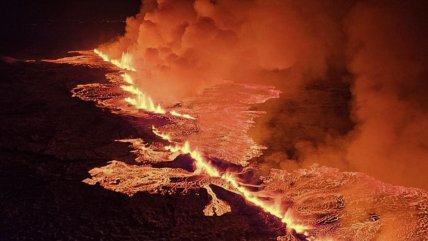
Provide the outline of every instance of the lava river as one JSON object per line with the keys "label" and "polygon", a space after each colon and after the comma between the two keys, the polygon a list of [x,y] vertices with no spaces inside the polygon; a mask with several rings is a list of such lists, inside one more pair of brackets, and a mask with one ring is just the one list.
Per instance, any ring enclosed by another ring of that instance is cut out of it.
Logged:
{"label": "lava river", "polygon": [[[136,158],[133,165],[120,160],[113,160],[105,166],[95,168],[89,171],[91,177],[82,181],[91,185],[99,184],[105,188],[131,196],[139,192],[165,194],[185,193],[192,189],[205,188],[211,199],[202,212],[207,216],[221,216],[233,211],[230,204],[218,197],[217,188],[241,196],[250,205],[273,217],[283,224],[284,230],[283,235],[277,240],[370,240],[374,237],[413,237],[422,237],[424,233],[385,230],[382,226],[391,227],[392,217],[401,217],[401,222],[394,221],[394,225],[401,224],[408,224],[409,228],[427,224],[427,194],[417,189],[406,189],[381,183],[362,174],[340,172],[334,169],[315,166],[310,169],[304,169],[291,173],[281,170],[272,170],[268,177],[248,177],[257,166],[251,161],[262,155],[264,147],[257,144],[248,136],[247,131],[252,127],[254,118],[264,113],[250,110],[251,106],[278,97],[280,93],[274,87],[236,83],[225,83],[208,88],[200,95],[185,100],[172,106],[165,106],[153,99],[135,84],[136,70],[132,63],[132,56],[124,52],[121,59],[113,59],[99,51],[77,51],[70,57],[46,61],[63,64],[81,65],[107,69],[108,84],[96,83],[76,86],[72,92],[73,96],[86,101],[94,101],[100,108],[104,108],[116,114],[129,117],[130,124],[141,130],[141,136],[116,141],[128,143]],[[385,197],[391,209],[377,209],[379,197]],[[419,218],[413,220],[409,214],[409,209]],[[379,215],[384,223],[379,222]]]}

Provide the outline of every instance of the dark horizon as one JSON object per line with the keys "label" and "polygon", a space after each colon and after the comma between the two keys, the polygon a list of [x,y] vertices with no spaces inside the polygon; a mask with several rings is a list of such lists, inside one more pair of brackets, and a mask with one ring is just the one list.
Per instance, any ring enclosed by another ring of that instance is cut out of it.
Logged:
{"label": "dark horizon", "polygon": [[128,16],[132,16],[138,13],[140,4],[140,0],[130,0],[126,1],[114,0],[90,0],[86,1],[82,0],[70,1],[40,1],[21,0],[17,1],[2,1],[0,4],[0,32],[5,33],[0,40],[0,56],[6,56],[16,58],[49,58],[63,56],[68,50],[77,50],[93,48],[104,42],[110,41],[116,37],[124,33],[125,21]]}

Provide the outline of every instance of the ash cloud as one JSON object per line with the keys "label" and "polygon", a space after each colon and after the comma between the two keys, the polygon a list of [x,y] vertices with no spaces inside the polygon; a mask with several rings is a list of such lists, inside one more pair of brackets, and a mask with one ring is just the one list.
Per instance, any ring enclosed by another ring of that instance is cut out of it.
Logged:
{"label": "ash cloud", "polygon": [[364,1],[304,0],[300,1],[282,0],[160,0],[156,1],[143,1],[141,11],[138,15],[127,20],[127,32],[121,39],[100,47],[113,57],[119,58],[122,52],[131,52],[138,69],[139,85],[155,99],[164,103],[171,103],[196,94],[206,87],[224,81],[253,82],[274,85],[281,89],[283,93],[280,99],[267,102],[263,107],[269,113],[260,119],[251,133],[257,141],[269,148],[261,164],[266,169],[273,167],[291,169],[308,166],[314,163],[337,167],[343,170],[362,171],[382,180],[397,184],[428,188],[428,178],[424,174],[428,169],[428,101],[425,93],[428,89],[427,65],[428,61],[426,3],[422,1]]}
{"label": "ash cloud", "polygon": [[[396,184],[428,188],[428,178],[425,174],[428,170],[428,98],[426,94],[428,90],[428,42],[427,34],[428,26],[425,15],[426,3],[414,1],[410,2],[392,1],[360,1],[354,3],[341,20],[341,28],[336,30],[344,33],[344,59],[336,59],[332,62],[328,62],[330,70],[320,79],[315,79],[296,92],[300,93],[269,105],[268,109],[273,110],[262,122],[261,130],[257,130],[256,137],[260,132],[265,135],[260,140],[272,148],[263,165],[267,168],[276,167],[291,169],[306,167],[315,163],[337,167],[344,170],[365,172],[379,179]],[[340,88],[329,92],[316,91],[311,87],[316,83],[321,89]],[[296,111],[292,104],[297,102],[298,107],[308,109],[305,111]],[[346,103],[348,99],[350,106],[349,110],[337,103]],[[346,88],[347,83],[351,96],[347,97]],[[335,79],[340,81],[332,83]]]}

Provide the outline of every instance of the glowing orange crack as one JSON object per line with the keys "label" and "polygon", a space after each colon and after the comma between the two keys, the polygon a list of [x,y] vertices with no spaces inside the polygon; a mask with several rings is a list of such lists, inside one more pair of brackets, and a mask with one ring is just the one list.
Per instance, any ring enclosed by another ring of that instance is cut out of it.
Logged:
{"label": "glowing orange crack", "polygon": [[170,111],[170,113],[171,115],[184,118],[189,119],[195,120],[197,118],[195,118],[188,114],[182,114],[175,111]]}
{"label": "glowing orange crack", "polygon": [[228,183],[236,190],[250,203],[260,208],[266,212],[280,219],[284,223],[285,223],[288,230],[294,230],[298,233],[305,233],[306,236],[306,232],[310,228],[301,224],[297,224],[293,218],[291,212],[287,210],[284,214],[281,210],[280,205],[273,205],[261,199],[252,192],[248,190],[239,183],[234,177],[232,173],[222,173],[214,167],[211,163],[204,159],[201,153],[197,150],[191,150],[190,145],[187,141],[181,146],[170,146],[164,147],[168,150],[172,152],[179,152],[183,154],[189,154],[195,161],[196,169],[194,173],[199,174],[205,173],[211,177],[216,177],[220,178]]}
{"label": "glowing orange crack", "polygon": [[161,133],[158,129],[153,126],[152,125],[152,129],[153,133],[164,140],[166,140],[170,142],[172,141],[172,137],[168,134],[164,133]]}

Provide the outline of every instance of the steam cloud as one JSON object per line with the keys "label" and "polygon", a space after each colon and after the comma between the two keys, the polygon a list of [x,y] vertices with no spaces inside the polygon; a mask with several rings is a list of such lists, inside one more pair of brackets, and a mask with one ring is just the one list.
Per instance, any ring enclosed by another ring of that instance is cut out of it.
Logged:
{"label": "steam cloud", "polygon": [[[266,167],[296,168],[309,165],[315,162],[348,170],[365,172],[382,180],[398,184],[428,188],[428,122],[428,76],[427,69],[428,58],[426,8],[424,1],[374,1],[263,0],[159,0],[155,1],[143,1],[141,13],[127,20],[127,33],[115,42],[101,46],[102,50],[117,58],[124,52],[132,53],[138,71],[138,84],[156,100],[165,103],[171,103],[196,94],[206,87],[224,81],[251,82],[273,84],[283,91],[282,99],[266,103],[268,115],[259,120],[259,124],[252,133],[258,141],[267,145],[270,149],[262,165]],[[334,111],[327,112],[320,108],[314,108],[303,115],[294,115],[291,106],[295,103],[315,103],[319,101],[324,106],[338,105]],[[302,122],[312,124],[293,131],[294,126],[303,126]],[[323,93],[323,89],[341,90]]]}

